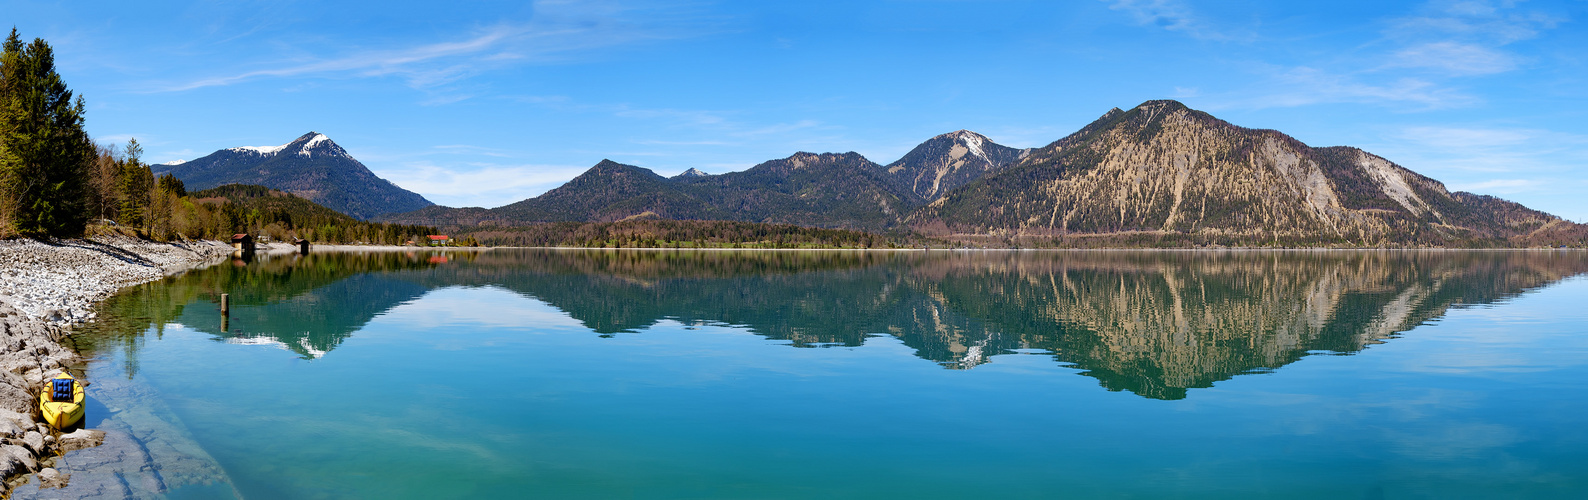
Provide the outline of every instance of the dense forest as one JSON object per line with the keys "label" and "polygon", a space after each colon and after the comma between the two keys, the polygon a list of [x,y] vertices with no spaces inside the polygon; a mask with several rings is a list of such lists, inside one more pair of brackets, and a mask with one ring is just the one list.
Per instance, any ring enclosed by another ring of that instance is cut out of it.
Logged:
{"label": "dense forest", "polygon": [[[179,199],[181,210],[174,219],[198,221],[200,226],[207,220],[218,228],[247,228],[251,234],[265,234],[277,240],[301,238],[316,242],[401,244],[411,241],[424,241],[426,235],[438,233],[435,228],[423,226],[364,222],[292,194],[255,185],[229,184],[206,190],[193,192]],[[222,231],[221,235],[233,234]]]}
{"label": "dense forest", "polygon": [[299,237],[318,242],[358,242],[396,244],[423,238],[436,231],[429,227],[361,222],[288,194],[256,186],[227,186],[189,194],[180,180],[170,175],[154,176],[150,166],[142,162],[142,148],[134,138],[124,146],[95,143],[84,130],[85,99],[72,93],[56,71],[52,48],[41,38],[25,44],[13,28],[0,53],[0,237],[75,237],[92,228],[132,233],[157,240],[192,239],[225,239],[236,233],[265,234],[282,239]]}
{"label": "dense forest", "polygon": [[512,246],[618,248],[890,248],[899,245],[895,240],[875,234],[846,230],[813,228],[784,224],[774,224],[728,221],[688,221],[651,219],[613,222],[569,222],[545,223],[519,227],[485,229],[467,233],[467,238],[489,246]]}

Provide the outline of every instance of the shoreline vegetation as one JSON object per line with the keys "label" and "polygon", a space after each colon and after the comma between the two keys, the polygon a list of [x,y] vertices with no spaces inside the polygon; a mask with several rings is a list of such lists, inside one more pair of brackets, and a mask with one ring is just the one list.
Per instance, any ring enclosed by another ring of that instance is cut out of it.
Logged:
{"label": "shoreline vegetation", "polygon": [[[488,247],[623,248],[687,249],[693,248],[748,249],[1072,249],[1170,249],[1193,250],[1254,249],[1486,249],[1559,248],[1544,244],[1520,245],[1502,240],[1476,239],[1452,245],[1425,245],[1385,242],[1367,245],[1360,242],[1311,240],[1293,237],[1260,237],[1132,231],[1116,233],[1049,235],[959,235],[929,236],[908,232],[874,233],[854,230],[815,228],[794,225],[735,221],[709,221],[654,219],[640,219],[606,222],[550,222],[522,226],[444,227],[461,240]],[[1580,244],[1569,248],[1584,248]]]}

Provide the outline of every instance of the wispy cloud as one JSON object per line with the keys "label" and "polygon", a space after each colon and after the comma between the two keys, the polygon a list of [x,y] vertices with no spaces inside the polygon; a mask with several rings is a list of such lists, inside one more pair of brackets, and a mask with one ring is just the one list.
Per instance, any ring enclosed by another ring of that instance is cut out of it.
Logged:
{"label": "wispy cloud", "polygon": [[[413,88],[434,89],[492,69],[514,64],[556,62],[572,54],[590,50],[657,40],[697,36],[711,32],[705,21],[687,22],[652,12],[636,12],[610,2],[563,2],[537,1],[533,20],[516,23],[508,22],[474,29],[451,40],[401,47],[347,51],[337,55],[297,57],[273,62],[258,62],[260,68],[172,83],[158,84],[148,90],[155,92],[176,92],[274,78],[300,78],[309,77],[335,79],[375,77],[401,77]],[[291,47],[299,53],[336,53],[338,48],[333,46]],[[453,96],[433,99],[438,104],[462,99]]]}
{"label": "wispy cloud", "polygon": [[1516,68],[1518,57],[1512,54],[1495,49],[1474,44],[1449,41],[1441,41],[1408,47],[1395,52],[1390,58],[1389,67],[1436,69],[1452,75],[1462,76],[1469,75],[1482,75],[1506,72]]}
{"label": "wispy cloud", "polygon": [[404,188],[420,193],[435,202],[449,206],[464,206],[497,207],[535,196],[560,185],[588,169],[588,166],[542,165],[503,165],[472,163],[443,166],[428,162],[410,162],[398,167],[380,169],[376,174]]}
{"label": "wispy cloud", "polygon": [[1234,92],[1219,96],[1209,96],[1209,109],[1234,108],[1257,109],[1295,107],[1320,104],[1345,103],[1389,104],[1417,110],[1440,109],[1466,105],[1478,100],[1474,96],[1443,86],[1428,80],[1409,77],[1380,81],[1360,73],[1337,73],[1305,66],[1286,68],[1270,67],[1270,72],[1260,84],[1264,92]]}
{"label": "wispy cloud", "polygon": [[1514,194],[1536,190],[1544,181],[1533,179],[1494,179],[1485,181],[1462,183],[1452,183],[1446,187],[1454,191],[1462,191],[1497,194]]}
{"label": "wispy cloud", "polygon": [[1443,180],[1450,189],[1495,195],[1525,195],[1524,205],[1571,217],[1580,217],[1580,212],[1562,211],[1559,206],[1577,205],[1574,193],[1583,190],[1583,182],[1574,179],[1578,166],[1588,162],[1588,136],[1534,128],[1466,126],[1408,126],[1385,134],[1386,142],[1366,147],[1416,171]]}
{"label": "wispy cloud", "polygon": [[1487,75],[1511,71],[1522,67],[1523,58],[1505,47],[1511,44],[1539,37],[1543,31],[1554,28],[1565,20],[1536,11],[1518,11],[1516,1],[1493,2],[1480,0],[1442,1],[1426,4],[1418,15],[1391,20],[1383,38],[1403,46],[1387,57],[1386,68],[1421,68],[1435,70],[1455,76]]}
{"label": "wispy cloud", "polygon": [[1215,28],[1209,21],[1196,14],[1190,7],[1180,0],[1102,0],[1109,3],[1109,8],[1130,14],[1138,24],[1161,27],[1166,30],[1179,32],[1196,39],[1219,41],[1237,41],[1253,39],[1253,34]]}
{"label": "wispy cloud", "polygon": [[1509,0],[1496,1],[1476,0],[1437,0],[1424,5],[1419,14],[1393,20],[1386,31],[1386,36],[1394,38],[1419,39],[1434,38],[1458,38],[1502,45],[1538,37],[1543,30],[1554,28],[1567,19],[1536,11],[1520,12],[1515,9],[1520,2]]}
{"label": "wispy cloud", "polygon": [[[1469,107],[1485,101],[1466,87],[1469,79],[1524,70],[1532,61],[1508,45],[1537,37],[1565,20],[1520,8],[1515,1],[1432,1],[1418,9],[1416,15],[1382,20],[1383,31],[1358,46],[1327,57],[1316,57],[1301,63],[1277,60],[1251,64],[1257,79],[1251,87],[1199,94],[1211,102],[1210,108],[1264,109],[1340,103],[1374,104],[1394,107],[1407,112]],[[1180,26],[1194,18],[1184,5],[1162,0],[1116,2],[1115,8],[1134,11],[1167,27]],[[1184,97],[1200,95],[1175,86],[1174,94]]]}
{"label": "wispy cloud", "polygon": [[497,26],[486,30],[467,40],[432,44],[402,49],[361,53],[343,57],[305,62],[217,77],[210,77],[157,89],[159,91],[181,91],[214,86],[223,86],[261,78],[346,73],[356,76],[380,76],[401,73],[407,75],[416,86],[427,86],[455,79],[465,71],[456,66],[437,68],[419,68],[417,64],[447,57],[474,54],[497,45],[505,39],[529,33],[529,28],[521,26]]}

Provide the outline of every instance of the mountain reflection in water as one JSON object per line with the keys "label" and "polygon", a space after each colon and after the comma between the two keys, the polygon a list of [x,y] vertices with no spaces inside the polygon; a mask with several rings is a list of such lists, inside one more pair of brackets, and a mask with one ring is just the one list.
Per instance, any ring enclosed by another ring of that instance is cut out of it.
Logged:
{"label": "mountain reflection in water", "polygon": [[[148,284],[108,300],[101,309],[101,321],[74,337],[83,353],[124,349],[129,375],[136,372],[138,339],[173,322],[214,335],[221,342],[276,344],[309,359],[325,356],[376,316],[442,287],[498,287],[550,304],[600,335],[639,334],[661,320],[736,327],[798,347],[859,346],[873,336],[895,336],[919,357],[952,369],[970,369],[1012,352],[1041,353],[1098,380],[1103,387],[1157,399],[1185,399],[1188,389],[1205,387],[1240,374],[1274,370],[1310,354],[1350,354],[1438,318],[1451,308],[1494,303],[1588,270],[1588,254],[1574,251],[1088,251],[1034,252],[686,251],[495,249],[483,252],[427,253],[320,253],[302,257],[263,259],[246,267],[219,266]],[[218,305],[221,292],[229,293],[233,311],[224,331]]]}

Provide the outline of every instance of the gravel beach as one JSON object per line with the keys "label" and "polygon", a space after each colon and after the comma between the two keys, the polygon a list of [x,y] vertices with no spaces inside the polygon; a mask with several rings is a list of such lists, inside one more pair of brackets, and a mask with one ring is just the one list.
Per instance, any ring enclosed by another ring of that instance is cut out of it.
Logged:
{"label": "gravel beach", "polygon": [[231,253],[232,247],[220,242],[155,243],[124,237],[104,236],[85,239],[39,241],[24,239],[0,241],[0,365],[0,451],[0,475],[8,480],[0,489],[0,496],[10,492],[19,476],[37,471],[41,480],[51,481],[60,474],[51,468],[41,468],[41,458],[74,449],[97,445],[105,439],[102,431],[82,429],[65,435],[52,431],[37,417],[36,398],[46,379],[64,370],[65,366],[77,360],[76,354],[57,342],[71,325],[94,319],[93,305],[124,287],[151,281],[201,265],[216,262]]}

